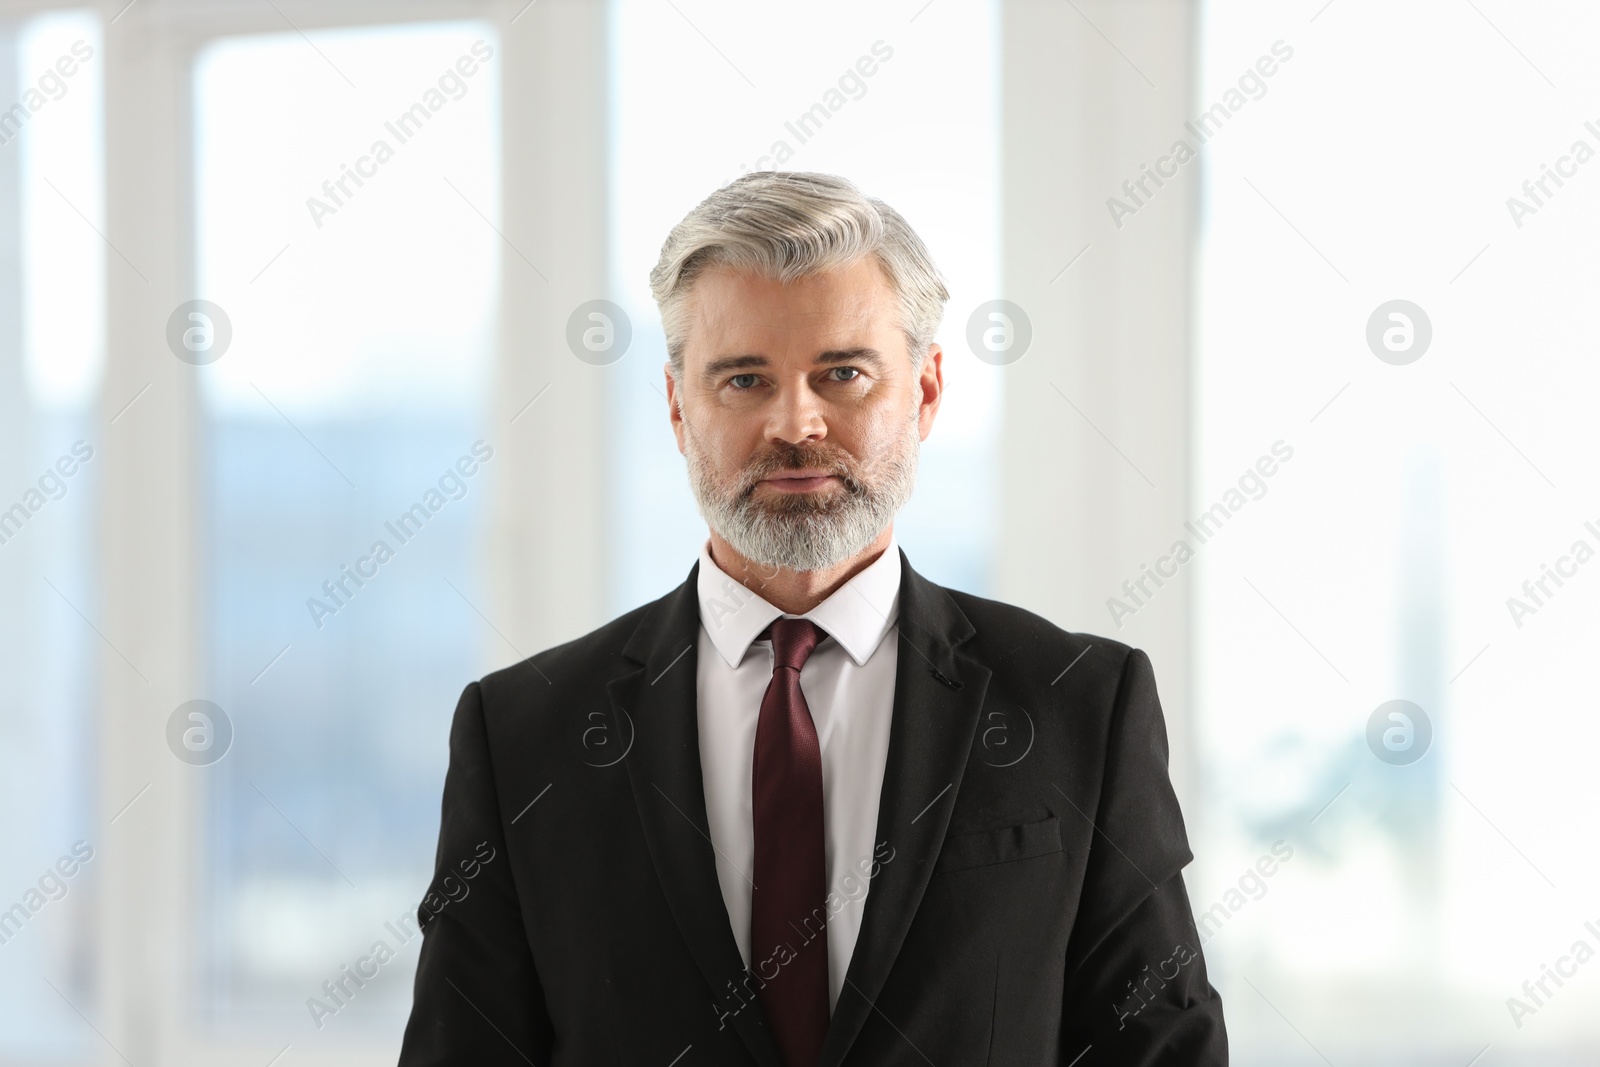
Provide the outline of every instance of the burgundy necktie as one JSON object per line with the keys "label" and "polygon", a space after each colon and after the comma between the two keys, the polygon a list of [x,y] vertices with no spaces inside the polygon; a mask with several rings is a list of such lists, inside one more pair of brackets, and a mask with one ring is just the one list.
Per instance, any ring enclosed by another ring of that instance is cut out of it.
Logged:
{"label": "burgundy necktie", "polygon": [[778,618],[760,637],[771,637],[775,663],[773,675],[761,704],[753,762],[754,866],[750,950],[753,970],[764,983],[757,995],[774,1032],[784,1067],[817,1067],[830,1016],[826,930],[826,878],[821,761],[818,737],[799,683],[801,667],[825,634],[812,622],[801,618]]}

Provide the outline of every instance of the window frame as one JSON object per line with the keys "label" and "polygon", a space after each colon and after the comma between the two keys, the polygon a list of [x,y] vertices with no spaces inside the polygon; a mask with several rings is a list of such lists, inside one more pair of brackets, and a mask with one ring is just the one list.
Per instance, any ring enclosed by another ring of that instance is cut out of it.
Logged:
{"label": "window frame", "polygon": [[[478,18],[501,27],[501,188],[521,191],[505,202],[500,217],[502,294],[491,419],[505,429],[492,474],[498,481],[485,550],[500,580],[489,612],[519,649],[546,647],[598,625],[604,601],[604,499],[583,489],[600,479],[605,426],[599,379],[550,350],[544,338],[561,335],[569,309],[605,291],[605,139],[592,152],[548,153],[535,146],[582,141],[606,121],[607,5],[434,0],[262,5],[204,0],[179,6],[147,4],[101,6],[104,25],[106,239],[135,258],[148,281],[107,256],[107,352],[98,408],[107,435],[99,520],[102,629],[118,650],[100,649],[98,813],[105,832],[94,977],[92,1057],[111,1061],[106,1045],[135,1062],[260,1066],[292,1048],[297,1065],[393,1063],[400,1033],[317,1041],[310,1032],[219,1031],[201,1013],[204,925],[196,923],[206,865],[204,779],[165,749],[164,726],[173,706],[205,694],[202,540],[203,442],[195,368],[176,360],[165,346],[165,318],[195,287],[193,67],[202,48],[221,37]],[[562,273],[530,289],[515,248],[592,250],[564,257]],[[548,385],[563,396],[512,424],[527,399]],[[572,501],[553,523],[538,502],[552,498]],[[566,458],[558,471],[539,460],[558,451]],[[482,641],[502,657],[501,638],[489,632]],[[130,671],[121,654],[139,664],[149,683]],[[23,15],[68,5],[28,5]]]}

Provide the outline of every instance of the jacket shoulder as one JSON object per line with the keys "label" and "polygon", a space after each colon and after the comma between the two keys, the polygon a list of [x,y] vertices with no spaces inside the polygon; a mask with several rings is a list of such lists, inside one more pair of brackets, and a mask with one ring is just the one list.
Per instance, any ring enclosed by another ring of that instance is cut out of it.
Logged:
{"label": "jacket shoulder", "polygon": [[1145,653],[1125,643],[1096,634],[1071,631],[1030,610],[1012,604],[952,589],[945,590],[973,626],[975,634],[958,650],[987,664],[1001,676],[1018,672],[1032,679],[1041,679],[1047,688],[1066,686],[1075,691],[1096,690],[1115,691],[1129,664],[1129,656]]}
{"label": "jacket shoulder", "polygon": [[662,601],[657,600],[638,607],[583,635],[530,656],[516,663],[485,675],[479,682],[487,704],[531,690],[539,691],[555,687],[566,693],[572,685],[592,684],[603,687],[607,681],[625,672],[621,653],[647,614]]}

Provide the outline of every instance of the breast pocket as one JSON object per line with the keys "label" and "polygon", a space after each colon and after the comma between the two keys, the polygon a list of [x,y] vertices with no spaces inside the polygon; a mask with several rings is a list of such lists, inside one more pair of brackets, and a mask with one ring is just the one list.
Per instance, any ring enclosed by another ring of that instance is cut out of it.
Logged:
{"label": "breast pocket", "polygon": [[997,828],[956,834],[946,837],[933,870],[934,874],[1012,862],[1063,851],[1059,819],[1052,816],[1044,820]]}

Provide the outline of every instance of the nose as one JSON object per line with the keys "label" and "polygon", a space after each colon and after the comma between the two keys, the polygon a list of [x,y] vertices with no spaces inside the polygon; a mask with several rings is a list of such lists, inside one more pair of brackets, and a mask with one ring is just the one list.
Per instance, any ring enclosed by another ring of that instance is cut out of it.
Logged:
{"label": "nose", "polygon": [[820,397],[811,386],[808,377],[802,374],[784,383],[776,390],[767,413],[766,437],[771,440],[779,440],[794,444],[820,441],[826,437],[827,429]]}

